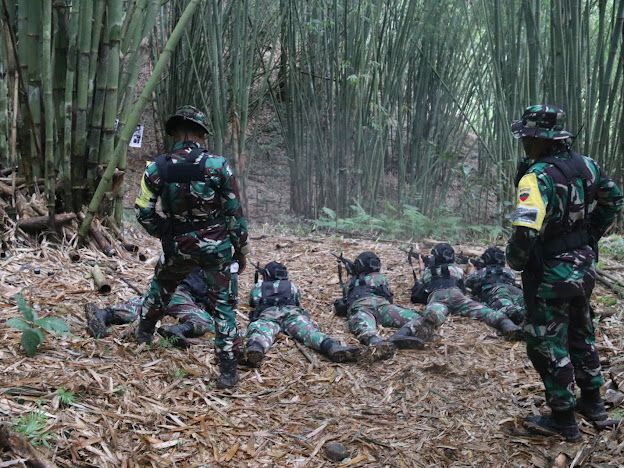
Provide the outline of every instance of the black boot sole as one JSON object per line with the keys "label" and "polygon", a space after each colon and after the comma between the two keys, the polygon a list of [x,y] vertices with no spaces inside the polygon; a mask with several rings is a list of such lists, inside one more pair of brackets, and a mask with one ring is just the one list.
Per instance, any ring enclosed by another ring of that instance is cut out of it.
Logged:
{"label": "black boot sole", "polygon": [[186,339],[186,338],[170,331],[163,327],[159,327],[157,331],[159,335],[167,339],[171,342],[174,347],[181,349],[188,349],[191,345]]}
{"label": "black boot sole", "polygon": [[246,361],[249,366],[254,367],[259,367],[260,364],[266,355],[263,352],[255,350],[251,350],[246,352]]}
{"label": "black boot sole", "polygon": [[87,330],[90,335],[95,338],[103,338],[108,336],[108,331],[105,323],[97,317],[97,309],[94,304],[85,304],[85,310],[87,322]]}
{"label": "black boot sole", "polygon": [[357,349],[351,350],[345,350],[339,351],[334,353],[329,357],[332,362],[340,363],[347,362],[355,362],[359,360],[360,354],[360,350],[356,348]]}
{"label": "black boot sole", "polygon": [[562,430],[552,427],[544,425],[538,423],[539,417],[537,417],[533,420],[528,418],[523,420],[523,424],[526,429],[537,434],[551,437],[554,436],[558,436],[564,438],[568,442],[576,442],[583,438],[578,430],[575,434],[565,434]]}

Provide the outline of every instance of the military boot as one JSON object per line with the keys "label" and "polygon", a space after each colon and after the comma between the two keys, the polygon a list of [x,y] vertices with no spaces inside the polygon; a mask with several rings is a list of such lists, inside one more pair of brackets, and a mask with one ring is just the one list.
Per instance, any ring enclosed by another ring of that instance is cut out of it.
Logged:
{"label": "military boot", "polygon": [[193,324],[189,322],[183,322],[173,326],[159,327],[157,332],[164,337],[171,340],[172,344],[176,347],[183,349],[190,347],[190,342],[185,338],[192,337],[194,329]]}
{"label": "military boot", "polygon": [[234,387],[238,383],[239,379],[237,371],[237,360],[234,358],[228,358],[222,355],[219,358],[219,365],[220,375],[217,380],[216,387],[220,389],[225,389]]}
{"label": "military boot", "polygon": [[369,348],[369,353],[371,357],[375,360],[383,360],[388,359],[394,356],[396,349],[395,345],[389,341],[383,339],[377,335],[372,335],[362,339],[361,342]]}
{"label": "military boot", "polygon": [[252,367],[259,367],[261,362],[265,358],[265,353],[261,345],[254,341],[250,341],[252,342],[248,342],[245,351],[247,364]]}
{"label": "military boot", "polygon": [[523,333],[522,328],[517,325],[511,320],[508,318],[503,318],[497,323],[496,328],[501,334],[506,339],[510,341],[523,341]]}
{"label": "military boot", "polygon": [[[431,341],[435,332],[434,326],[422,317],[418,317],[418,318],[414,320],[409,328],[410,335],[419,339],[424,343]],[[406,326],[401,328],[407,328]]]}
{"label": "military boot", "polygon": [[510,313],[508,314],[508,318],[514,323],[517,325],[521,326],[523,324],[525,316],[523,308],[519,307],[514,307]]}
{"label": "military boot", "polygon": [[600,421],[605,421],[609,416],[601,397],[599,389],[586,391],[581,390],[581,398],[577,401],[576,410],[584,417],[588,420],[593,422]]}
{"label": "military boot", "polygon": [[94,303],[87,303],[85,306],[85,311],[87,322],[87,330],[90,335],[96,338],[102,338],[107,336],[108,334],[107,326],[111,319],[111,311],[107,308],[98,308]]}
{"label": "military boot", "polygon": [[524,421],[524,426],[531,431],[539,434],[548,436],[559,435],[563,437],[569,442],[575,442],[581,439],[581,435],[572,409],[565,411],[552,411],[551,415],[536,415],[528,416]]}
{"label": "military boot", "polygon": [[420,338],[413,336],[410,327],[403,326],[389,338],[389,341],[393,343],[398,349],[424,349],[424,342]]}
{"label": "military boot", "polygon": [[320,352],[334,362],[354,362],[358,360],[360,351],[358,347],[352,346],[346,346],[342,345],[331,338],[327,338],[321,343]]}
{"label": "military boot", "polygon": [[136,340],[139,344],[144,343],[150,344],[152,342],[154,333],[155,331],[156,323],[146,319],[140,318],[138,326],[136,330],[135,336]]}

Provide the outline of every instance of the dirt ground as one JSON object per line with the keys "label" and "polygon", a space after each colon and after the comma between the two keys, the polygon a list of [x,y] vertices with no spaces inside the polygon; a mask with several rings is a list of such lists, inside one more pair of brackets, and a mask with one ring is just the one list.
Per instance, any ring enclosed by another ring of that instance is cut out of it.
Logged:
{"label": "dirt ground", "polygon": [[[325,444],[342,441],[351,455],[340,466],[568,466],[577,457],[585,460],[583,466],[623,466],[624,433],[620,430],[599,433],[582,421],[583,440],[577,445],[530,436],[519,424],[524,415],[544,410],[541,383],[529,363],[522,343],[505,342],[484,324],[464,318],[451,318],[441,329],[436,340],[421,351],[399,351],[392,360],[368,364],[334,364],[312,351],[304,352],[287,336],[282,335],[259,370],[240,367],[242,381],[232,393],[213,388],[217,372],[210,337],[196,340],[189,350],[181,351],[156,343],[150,347],[139,346],[130,339],[132,325],[114,327],[111,336],[97,341],[86,334],[83,305],[92,300],[102,305],[122,301],[135,294],[120,277],[142,289],[147,286],[158,250],[155,241],[133,231],[127,237],[145,248],[152,260],[145,262],[123,251],[114,259],[83,249],[80,263],[71,263],[66,252],[43,246],[12,251],[0,264],[0,421],[13,426],[21,415],[36,411],[44,413],[50,445],[39,450],[59,466],[335,466],[325,456]],[[343,250],[349,257],[366,248],[379,252],[399,304],[408,304],[411,275],[397,244],[328,237],[298,237],[256,224],[252,228],[253,261],[283,260],[303,293],[302,302],[323,329],[345,342],[356,344],[343,319],[333,315],[332,302],[338,293],[338,280],[331,252]],[[28,359],[19,348],[20,334],[4,323],[18,312],[7,298],[20,289],[42,314],[62,315],[71,326],[70,338],[49,337],[36,356]],[[606,377],[620,382],[623,374],[621,306],[599,307],[602,319],[598,341]],[[112,294],[103,297],[93,290],[88,269],[97,261],[113,283]],[[248,311],[246,298],[254,275],[248,270],[241,276],[240,325],[244,331]],[[61,387],[76,394],[71,405],[62,405],[56,392]],[[0,466],[9,466],[16,456],[0,452]],[[599,289],[597,299],[609,294]]]}

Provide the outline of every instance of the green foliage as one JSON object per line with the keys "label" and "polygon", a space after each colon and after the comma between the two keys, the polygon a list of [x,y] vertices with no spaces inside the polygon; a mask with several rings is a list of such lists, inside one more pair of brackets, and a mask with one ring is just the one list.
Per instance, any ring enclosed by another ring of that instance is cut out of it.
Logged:
{"label": "green foliage", "polygon": [[618,301],[619,300],[615,297],[611,295],[607,295],[605,296],[598,296],[597,299],[598,302],[603,305],[609,307],[617,305]]}
{"label": "green foliage", "polygon": [[22,347],[28,356],[31,357],[35,355],[39,346],[45,341],[45,337],[47,333],[51,333],[61,335],[69,334],[69,329],[65,321],[61,318],[49,316],[50,317],[39,318],[37,313],[29,306],[21,294],[17,294],[16,301],[19,311],[22,315],[22,318],[16,317],[7,320],[7,325],[22,332],[21,343]]}
{"label": "green foliage", "polygon": [[13,427],[14,431],[26,437],[33,446],[40,446],[42,445],[48,447],[50,446],[48,441],[52,438],[51,434],[45,430],[48,422],[47,416],[41,411],[38,410],[21,415]]}
{"label": "green foliage", "polygon": [[435,217],[429,217],[420,212],[416,207],[407,204],[403,205],[401,210],[387,203],[384,210],[380,215],[375,216],[368,214],[360,204],[356,203],[351,206],[353,217],[339,218],[336,212],[326,207],[322,208],[323,214],[315,223],[315,227],[333,229],[344,232],[357,233],[401,239],[419,239],[427,237],[452,241],[469,238],[486,240],[492,242],[504,233],[502,226],[486,225],[466,225],[460,217],[445,209],[441,209]]}
{"label": "green foliage", "polygon": [[75,401],[76,397],[73,392],[66,389],[62,386],[57,388],[56,394],[59,398],[59,401],[62,406],[71,406]]}
{"label": "green foliage", "polygon": [[158,347],[162,348],[163,349],[168,349],[174,347],[176,342],[178,338],[174,336],[168,337],[163,337],[161,336],[158,341]]}
{"label": "green foliage", "polygon": [[172,380],[180,380],[185,378],[188,376],[188,372],[183,368],[176,368],[170,370],[169,375]]}
{"label": "green foliage", "polygon": [[600,255],[608,257],[614,260],[620,261],[624,261],[624,237],[619,235],[612,235],[602,239],[599,243],[599,247]]}

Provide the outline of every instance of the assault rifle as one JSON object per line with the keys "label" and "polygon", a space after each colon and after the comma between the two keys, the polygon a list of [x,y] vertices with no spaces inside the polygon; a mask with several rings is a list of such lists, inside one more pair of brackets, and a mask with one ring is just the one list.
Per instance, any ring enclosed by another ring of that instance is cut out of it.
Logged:
{"label": "assault rifle", "polygon": [[354,263],[344,257],[343,253],[341,251],[340,255],[332,254],[337,260],[337,266],[339,283],[342,293],[342,298],[334,300],[334,306],[336,315],[341,316],[346,316],[348,310],[347,297],[343,275],[343,265],[348,275],[355,275],[355,270]]}

